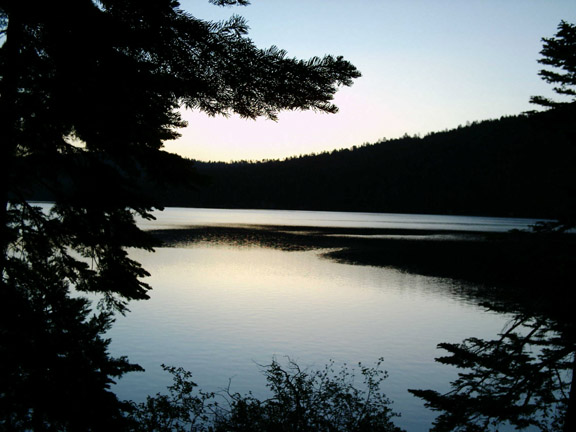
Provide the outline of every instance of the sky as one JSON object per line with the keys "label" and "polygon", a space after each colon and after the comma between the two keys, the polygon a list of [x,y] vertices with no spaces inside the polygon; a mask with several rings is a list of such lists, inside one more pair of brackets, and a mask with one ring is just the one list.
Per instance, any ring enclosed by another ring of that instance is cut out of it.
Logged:
{"label": "sky", "polygon": [[181,131],[183,137],[165,144],[165,150],[193,159],[205,161],[225,161],[277,159],[350,147],[408,135],[419,135],[454,128],[469,122],[514,115],[537,108],[527,102],[532,95],[553,96],[551,87],[537,75],[542,66],[537,62],[542,45],[541,37],[553,37],[561,20],[576,23],[576,4],[572,0],[255,0],[247,7],[217,7],[204,0],[180,0],[182,9],[201,19],[219,21],[236,14],[246,18],[250,27],[249,36],[260,49],[275,45],[287,51],[289,57],[306,58],[327,54],[342,55],[359,69],[362,75],[351,87],[342,87],[333,100],[340,110],[336,115],[307,111],[282,112],[277,122],[265,119],[247,120],[235,116],[214,118],[197,111],[184,110],[183,115],[189,126]]}

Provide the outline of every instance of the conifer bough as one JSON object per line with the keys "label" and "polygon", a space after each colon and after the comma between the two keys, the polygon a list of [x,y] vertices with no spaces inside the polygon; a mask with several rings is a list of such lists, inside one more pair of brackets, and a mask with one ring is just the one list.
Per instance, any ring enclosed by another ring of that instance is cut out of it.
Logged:
{"label": "conifer bough", "polygon": [[[341,57],[328,56],[297,61],[278,48],[258,49],[247,36],[248,25],[237,15],[224,22],[206,22],[182,10],[177,1],[167,0],[0,0],[0,275],[0,430],[128,430],[126,408],[109,389],[113,379],[140,368],[124,358],[111,358],[104,335],[114,320],[114,312],[126,313],[129,301],[148,298],[149,287],[142,279],[149,273],[128,256],[125,247],[152,249],[154,241],[136,226],[135,216],[152,219],[151,210],[160,206],[146,192],[151,182],[180,185],[194,181],[191,163],[159,151],[165,141],[179,137],[178,129],[186,125],[179,112],[183,106],[215,115],[236,113],[246,118],[267,117],[275,120],[280,110],[316,110],[331,113],[338,111],[332,100],[339,86],[347,86],[360,75],[356,68]],[[49,211],[27,201],[37,190],[50,195],[54,203]],[[89,301],[71,293],[93,292],[101,298],[99,310],[93,310]],[[247,5],[248,1],[211,0],[216,6]]]}

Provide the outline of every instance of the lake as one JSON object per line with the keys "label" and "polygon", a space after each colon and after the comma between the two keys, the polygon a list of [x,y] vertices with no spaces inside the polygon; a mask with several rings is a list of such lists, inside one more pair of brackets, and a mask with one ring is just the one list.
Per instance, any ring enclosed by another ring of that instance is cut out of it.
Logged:
{"label": "lake", "polygon": [[[274,356],[281,362],[288,357],[303,367],[320,368],[328,362],[373,365],[380,357],[384,358],[383,368],[390,374],[381,388],[394,403],[392,408],[403,415],[394,422],[410,432],[427,431],[435,415],[424,407],[422,402],[406,391],[411,388],[447,390],[456,373],[454,369],[434,362],[434,358],[444,354],[435,347],[439,342],[459,342],[467,337],[494,338],[511,317],[487,311],[462,290],[462,284],[452,280],[410,274],[396,269],[336,263],[324,255],[329,249],[312,246],[292,248],[285,244],[273,246],[251,241],[249,236],[239,243],[228,236],[200,237],[193,241],[174,241],[152,253],[134,250],[130,254],[153,275],[146,281],[153,286],[150,300],[130,303],[131,312],[118,320],[109,335],[112,339],[111,350],[114,355],[125,355],[146,369],[146,373],[132,373],[120,380],[115,389],[120,398],[142,401],[146,395],[164,391],[172,379],[160,369],[162,364],[181,366],[193,373],[194,379],[203,390],[218,390],[230,386],[232,391],[245,393],[250,390],[260,397],[268,394],[258,365],[269,364]],[[536,221],[523,219],[296,211],[191,209],[170,208],[158,214],[156,221],[139,221],[144,229],[189,231],[202,227],[305,227],[384,228],[408,230],[435,230],[437,235],[443,232],[503,231],[526,228]]]}

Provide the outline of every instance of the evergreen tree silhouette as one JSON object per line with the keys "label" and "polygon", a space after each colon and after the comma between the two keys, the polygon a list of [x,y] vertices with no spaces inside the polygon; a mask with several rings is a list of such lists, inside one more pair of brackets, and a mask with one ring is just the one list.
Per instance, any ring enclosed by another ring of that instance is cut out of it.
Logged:
{"label": "evergreen tree silhouette", "polygon": [[[111,358],[104,332],[112,323],[116,312],[126,313],[129,301],[147,299],[150,287],[141,279],[149,274],[126,254],[127,246],[151,250],[155,242],[135,225],[135,217],[152,218],[151,211],[160,206],[147,194],[146,183],[193,181],[191,163],[177,162],[159,150],[165,141],[179,137],[177,129],[186,125],[179,114],[179,107],[195,108],[212,115],[235,113],[247,118],[263,116],[276,120],[279,110],[311,109],[333,113],[338,110],[330,101],[340,85],[348,86],[361,74],[342,57],[327,56],[305,60],[292,59],[278,48],[258,49],[247,36],[247,24],[238,15],[225,22],[209,22],[193,17],[172,0],[66,0],[57,2],[1,0],[0,7],[0,209],[1,250],[0,259],[0,428],[11,430],[121,430],[124,426],[123,406],[109,389],[113,378],[139,368],[124,358]],[[55,202],[48,211],[25,201],[31,190],[40,187],[48,191]],[[96,310],[72,292],[97,293],[102,298]],[[249,4],[245,1],[211,1],[220,6]]]}

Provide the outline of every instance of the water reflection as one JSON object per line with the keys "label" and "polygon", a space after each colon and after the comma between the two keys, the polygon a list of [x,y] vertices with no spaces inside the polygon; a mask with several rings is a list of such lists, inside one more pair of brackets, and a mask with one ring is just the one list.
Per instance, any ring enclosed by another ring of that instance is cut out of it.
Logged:
{"label": "water reflection", "polygon": [[[231,377],[234,391],[245,392],[251,390],[259,397],[267,393],[257,365],[269,363],[273,355],[291,357],[302,366],[320,367],[332,358],[339,363],[371,363],[384,355],[384,368],[391,373],[384,390],[395,403],[393,409],[404,414],[397,424],[411,431],[426,431],[435,414],[423,408],[422,402],[407,393],[407,389],[422,386],[446,386],[455,376],[454,372],[434,363],[435,347],[439,340],[457,341],[470,335],[485,337],[499,331],[506,318],[483,310],[471,299],[463,295],[458,285],[448,280],[415,275],[392,269],[342,264],[323,258],[322,251],[333,250],[293,247],[291,251],[275,242],[224,241],[212,242],[205,240],[191,242],[187,240],[176,247],[159,248],[155,254],[132,253],[153,275],[149,282],[154,287],[150,301],[131,304],[132,313],[118,321],[110,334],[114,353],[129,355],[130,359],[146,368],[146,374],[133,374],[122,380],[117,390],[121,398],[138,399],[165,389],[170,379],[160,371],[160,363],[182,366],[194,373],[194,380],[209,391],[225,387]],[[260,247],[264,243],[275,247]]]}
{"label": "water reflection", "polygon": [[153,222],[141,221],[141,226],[146,227],[168,229],[176,227],[193,226],[292,226],[315,227],[329,227],[385,229],[426,230],[468,231],[489,232],[506,232],[513,229],[528,229],[531,225],[544,220],[537,219],[507,218],[470,216],[402,214],[381,213],[337,212],[282,210],[220,209],[211,209],[169,208],[161,212],[155,212],[158,220]]}
{"label": "water reflection", "polygon": [[147,368],[146,374],[134,374],[122,380],[117,389],[121,397],[138,400],[162,390],[170,381],[158,367],[162,363],[181,366],[193,372],[195,381],[208,391],[226,387],[231,377],[233,390],[242,393],[253,390],[256,397],[266,397],[265,384],[256,364],[268,364],[273,355],[291,357],[302,366],[321,367],[331,358],[340,363],[371,363],[383,356],[390,375],[384,390],[395,403],[393,408],[404,416],[396,423],[411,432],[427,431],[435,417],[433,412],[424,408],[423,402],[408,393],[409,388],[434,388],[440,395],[451,391],[450,383],[458,379],[457,370],[434,361],[437,343],[457,344],[471,337],[487,341],[493,340],[513,315],[505,309],[490,310],[481,305],[497,285],[530,281],[532,285],[522,285],[524,295],[535,296],[542,281],[560,274],[550,265],[552,254],[573,250],[573,244],[546,244],[528,261],[522,261],[527,243],[523,237],[511,237],[496,233],[444,233],[420,230],[416,239],[413,231],[398,228],[302,226],[204,226],[199,219],[191,226],[189,216],[182,219],[147,227],[165,243],[154,256],[134,251],[134,258],[152,273],[152,298],[147,302],[132,304],[132,313],[118,321],[111,333],[113,349]]}

